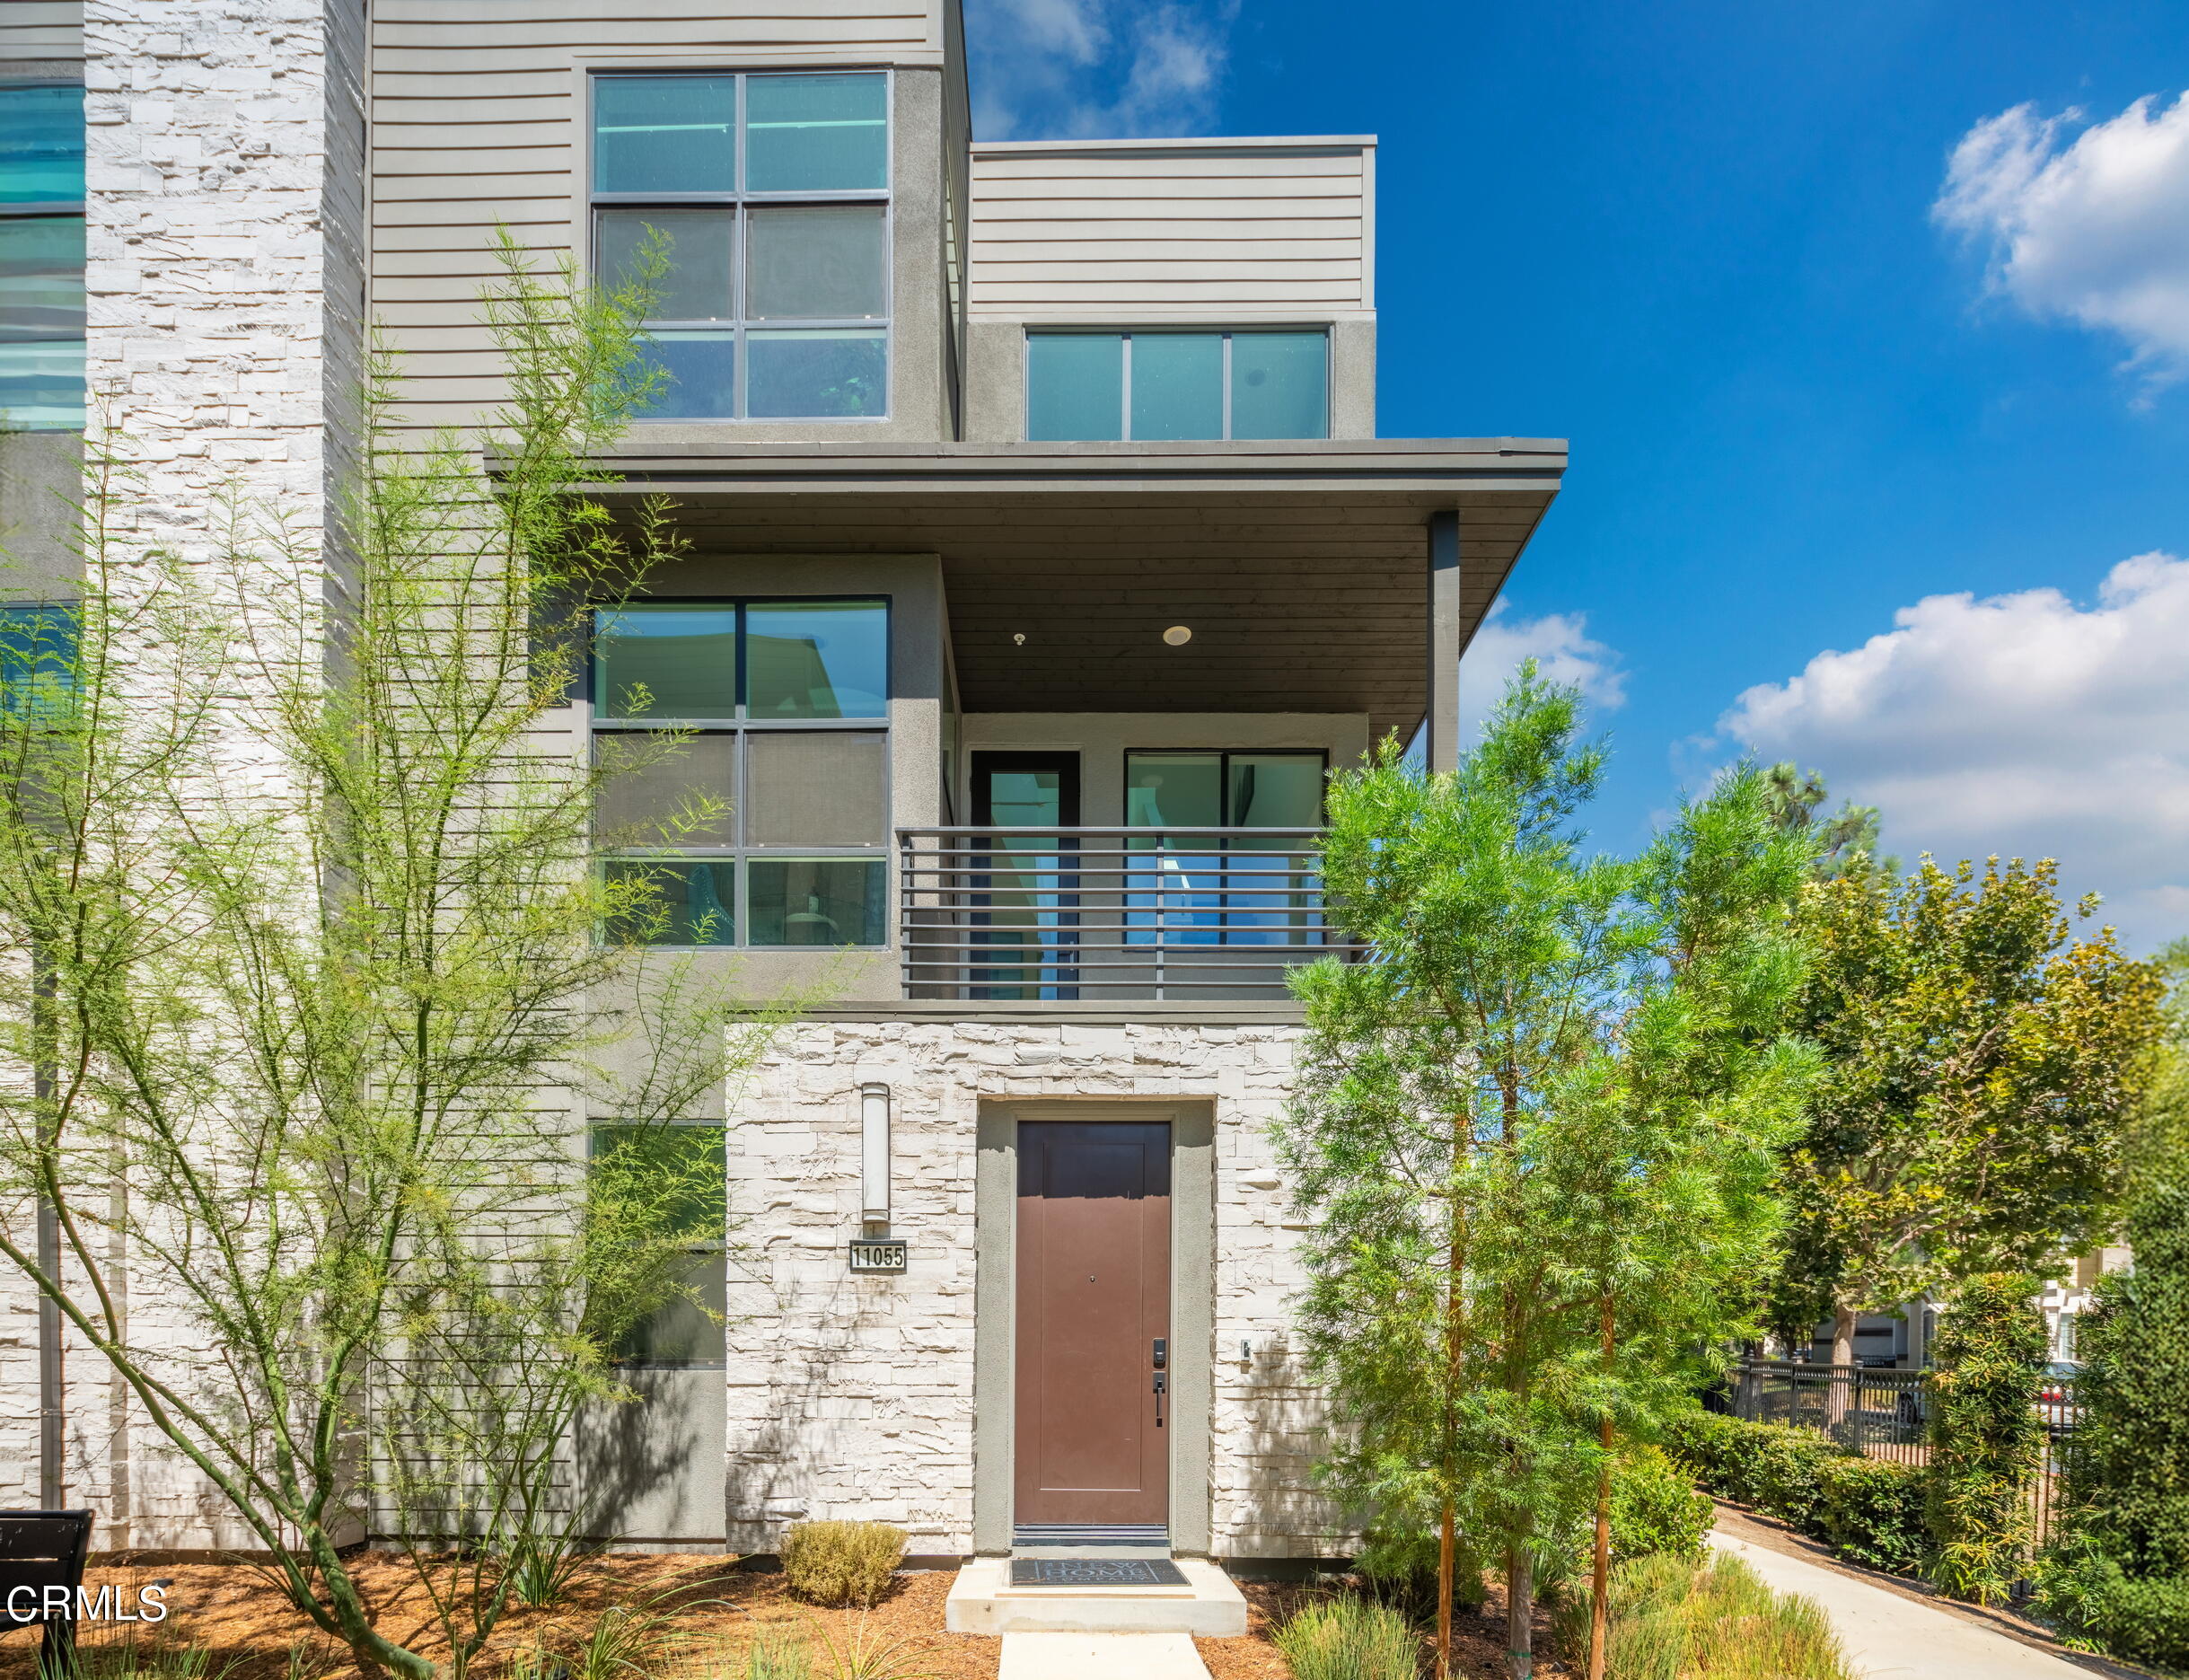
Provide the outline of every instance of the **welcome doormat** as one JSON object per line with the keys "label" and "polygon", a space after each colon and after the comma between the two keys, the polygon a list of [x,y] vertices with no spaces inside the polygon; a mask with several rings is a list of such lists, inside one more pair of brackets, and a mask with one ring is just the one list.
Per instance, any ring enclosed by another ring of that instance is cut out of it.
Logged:
{"label": "welcome doormat", "polygon": [[1076,1558],[1072,1559],[1013,1559],[1010,1583],[1014,1587],[1182,1587],[1189,1584],[1182,1570],[1171,1560]]}

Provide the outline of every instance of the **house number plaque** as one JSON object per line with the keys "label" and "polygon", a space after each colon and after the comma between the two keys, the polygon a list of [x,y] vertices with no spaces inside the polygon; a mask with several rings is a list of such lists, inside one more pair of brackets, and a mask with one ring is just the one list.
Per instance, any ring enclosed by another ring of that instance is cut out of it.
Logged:
{"label": "house number plaque", "polygon": [[853,1238],[848,1244],[849,1270],[853,1273],[904,1273],[907,1268],[907,1245],[903,1240],[890,1238]]}

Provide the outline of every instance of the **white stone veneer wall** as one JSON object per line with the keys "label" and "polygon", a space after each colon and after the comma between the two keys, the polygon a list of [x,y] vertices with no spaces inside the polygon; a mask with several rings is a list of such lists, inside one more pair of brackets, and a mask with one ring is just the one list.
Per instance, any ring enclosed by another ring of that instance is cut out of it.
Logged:
{"label": "white stone veneer wall", "polygon": [[[355,381],[362,328],[362,79],[365,0],[86,0],[84,22],[87,122],[87,375],[95,411],[140,475],[112,518],[120,553],[162,547],[195,560],[211,554],[222,489],[231,487],[285,517],[317,586],[330,470],[355,446],[340,419]],[[98,1358],[70,1336],[66,1349],[68,1415],[64,1502],[100,1512],[96,1546],[206,1547],[250,1544],[222,1501],[146,1423]],[[6,1352],[6,1411],[35,1420],[35,1304],[18,1279],[0,1294],[0,1351]],[[128,1280],[131,1339],[168,1357],[179,1371],[203,1366],[202,1338],[139,1280]],[[0,1505],[36,1504],[40,1474],[34,1425],[5,1432]]]}
{"label": "white stone veneer wall", "polygon": [[[754,1082],[729,1130],[729,1183],[736,1243],[731,1282],[728,1512],[733,1549],[775,1551],[783,1524],[798,1517],[887,1519],[909,1529],[914,1553],[967,1553],[972,1544],[976,1116],[980,1101],[1081,1096],[1211,1099],[1215,1104],[1217,1195],[1212,1550],[1218,1556],[1323,1556],[1347,1549],[1330,1509],[1310,1489],[1307,1471],[1318,1444],[1319,1403],[1284,1350],[1288,1297],[1299,1281],[1268,1127],[1285,1102],[1298,1029],[1279,1026],[1021,1025],[900,1022],[805,1025],[792,1030]],[[851,1277],[842,1245],[860,1229],[858,1084],[886,1082],[893,1104],[892,1230],[910,1244],[910,1271],[901,1278]]]}

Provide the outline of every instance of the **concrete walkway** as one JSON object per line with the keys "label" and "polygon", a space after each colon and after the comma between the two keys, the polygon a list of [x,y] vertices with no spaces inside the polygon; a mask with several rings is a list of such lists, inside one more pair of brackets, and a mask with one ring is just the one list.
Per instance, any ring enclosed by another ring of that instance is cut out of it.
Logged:
{"label": "concrete walkway", "polygon": [[1209,1671],[1200,1657],[1191,1635],[1184,1633],[1119,1633],[1013,1632],[1003,1635],[998,1680],[1209,1680]]}
{"label": "concrete walkway", "polygon": [[1740,1558],[1775,1590],[1802,1595],[1819,1605],[1840,1636],[1854,1668],[1868,1680],[2088,1680],[2089,1670],[2053,1654],[2028,1646],[1950,1612],[1720,1530],[1707,1537],[1712,1547]]}

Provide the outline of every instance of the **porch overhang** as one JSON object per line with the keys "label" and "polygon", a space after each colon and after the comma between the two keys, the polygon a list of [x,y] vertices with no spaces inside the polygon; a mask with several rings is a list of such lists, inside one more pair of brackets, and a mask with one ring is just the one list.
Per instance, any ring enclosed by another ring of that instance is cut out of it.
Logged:
{"label": "porch overhang", "polygon": [[[664,494],[693,553],[713,555],[934,553],[941,558],[962,705],[969,711],[1367,712],[1376,731],[1411,732],[1429,708],[1429,671],[1466,646],[1555,495],[1568,459],[1564,441],[1510,438],[1242,443],[940,444],[696,444],[638,427],[603,464],[622,476],[592,488],[611,504]],[[1431,655],[1430,524],[1438,515],[1456,515],[1459,584],[1455,647]],[[1193,632],[1185,646],[1165,645],[1163,630],[1181,624]]]}

